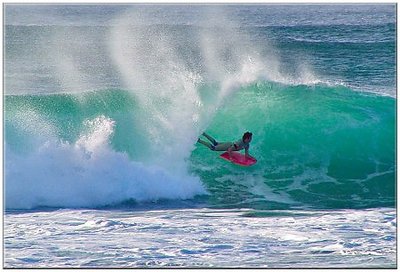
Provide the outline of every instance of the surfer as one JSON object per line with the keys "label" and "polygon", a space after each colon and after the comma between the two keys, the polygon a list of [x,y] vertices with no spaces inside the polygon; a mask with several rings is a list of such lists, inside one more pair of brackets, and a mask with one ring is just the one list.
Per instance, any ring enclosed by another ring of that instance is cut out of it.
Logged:
{"label": "surfer", "polygon": [[209,148],[210,150],[217,151],[228,151],[230,157],[232,157],[231,152],[234,151],[238,151],[244,149],[245,149],[245,156],[250,158],[254,158],[253,157],[249,155],[249,143],[251,142],[252,138],[252,134],[251,132],[247,132],[243,134],[242,138],[235,142],[218,142],[213,138],[209,135],[205,133],[201,134],[205,137],[211,142],[209,143],[199,138],[197,142],[202,144]]}

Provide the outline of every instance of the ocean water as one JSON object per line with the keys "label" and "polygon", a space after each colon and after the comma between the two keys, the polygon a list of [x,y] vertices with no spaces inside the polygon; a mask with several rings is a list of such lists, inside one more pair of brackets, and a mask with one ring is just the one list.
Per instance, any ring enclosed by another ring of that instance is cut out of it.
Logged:
{"label": "ocean water", "polygon": [[[372,5],[187,5],[42,5],[5,4],[4,9],[4,204],[4,268],[145,268],[175,267],[198,268],[215,267],[314,268],[397,268],[396,239],[397,221],[396,200],[396,8],[394,4]],[[253,131],[250,153],[259,160],[255,166],[245,168],[228,163],[195,141],[204,130],[220,141],[235,141],[246,131]]]}

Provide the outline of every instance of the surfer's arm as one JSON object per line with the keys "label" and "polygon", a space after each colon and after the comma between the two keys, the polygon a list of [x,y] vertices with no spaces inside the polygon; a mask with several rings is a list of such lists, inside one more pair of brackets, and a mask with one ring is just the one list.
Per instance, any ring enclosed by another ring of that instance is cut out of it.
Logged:
{"label": "surfer's arm", "polygon": [[229,157],[232,161],[232,149],[233,145],[229,147],[227,151],[228,151]]}
{"label": "surfer's arm", "polygon": [[253,158],[249,153],[249,148],[245,148],[245,156],[249,158]]}

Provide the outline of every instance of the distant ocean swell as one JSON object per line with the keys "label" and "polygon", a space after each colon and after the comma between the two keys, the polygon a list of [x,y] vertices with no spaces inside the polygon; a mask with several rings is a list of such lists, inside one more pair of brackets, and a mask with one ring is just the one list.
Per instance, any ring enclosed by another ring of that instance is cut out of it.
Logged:
{"label": "distant ocean swell", "polygon": [[[246,207],[259,209],[348,208],[393,207],[395,202],[395,98],[356,91],[340,85],[315,84],[303,85],[289,85],[261,80],[236,86],[236,91],[216,105],[214,86],[201,85],[198,90],[199,104],[196,110],[185,107],[174,109],[170,99],[146,101],[128,91],[119,89],[100,90],[75,94],[5,95],[5,149],[6,209],[29,209],[37,207],[98,207],[121,204],[127,201],[156,201],[162,199],[188,199],[204,194],[210,207]],[[217,154],[195,143],[199,134],[205,129],[219,140],[237,140],[245,130],[253,131],[254,137],[250,151],[259,160],[255,166],[248,168],[237,167],[219,159]]]}

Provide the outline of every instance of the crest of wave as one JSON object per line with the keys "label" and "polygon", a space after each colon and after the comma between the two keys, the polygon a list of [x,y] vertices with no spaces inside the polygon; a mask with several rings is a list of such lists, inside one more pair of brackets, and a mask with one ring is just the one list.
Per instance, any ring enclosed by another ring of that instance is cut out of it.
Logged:
{"label": "crest of wave", "polygon": [[[137,97],[140,103],[141,131],[148,139],[148,162],[163,166],[178,172],[186,167],[184,162],[189,156],[199,134],[206,129],[218,109],[223,106],[228,97],[243,86],[254,82],[261,78],[281,82],[288,82],[287,77],[280,72],[279,56],[272,54],[266,54],[252,43],[251,37],[235,21],[234,17],[214,5],[208,9],[202,9],[201,22],[183,27],[175,22],[176,14],[169,9],[144,8],[127,11],[116,18],[110,31],[109,44],[110,56],[119,72],[125,87]],[[213,86],[212,99],[204,99],[203,86]],[[263,48],[271,46],[264,43]]]}

